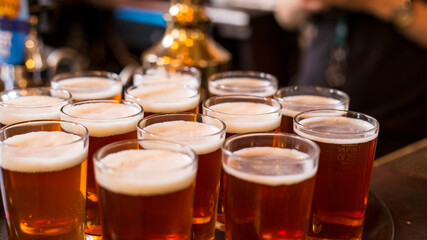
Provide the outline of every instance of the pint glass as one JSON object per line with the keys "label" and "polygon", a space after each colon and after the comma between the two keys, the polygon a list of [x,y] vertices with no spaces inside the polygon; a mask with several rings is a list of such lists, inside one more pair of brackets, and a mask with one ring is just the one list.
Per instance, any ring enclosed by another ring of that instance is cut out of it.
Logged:
{"label": "pint glass", "polygon": [[[61,110],[61,119],[80,123],[88,128],[89,134],[89,159],[92,159],[94,152],[103,146],[116,141],[128,139],[137,139],[136,128],[137,123],[143,116],[143,109],[139,104],[126,101],[108,100],[93,100],[91,101],[81,101],[65,105]],[[98,197],[96,193],[96,186],[94,176],[93,163],[89,160],[88,167],[86,217],[86,221],[85,230],[87,234],[97,236],[101,234],[101,229],[98,208]]]}
{"label": "pint glass", "polygon": [[215,234],[216,210],[221,169],[221,145],[225,138],[225,125],[221,120],[200,114],[164,114],[160,115],[153,115],[145,118],[138,123],[138,137],[141,139],[162,139],[180,143],[191,147],[196,153],[199,159],[196,183],[195,197],[193,213],[193,239],[214,239]]}
{"label": "pint glass", "polygon": [[373,118],[361,113],[339,110],[316,110],[299,113],[294,119],[294,130],[298,135],[316,142],[320,148],[319,167],[316,179],[310,224],[308,231],[309,236],[313,239],[360,239],[361,237],[368,195],[371,173],[375,152],[379,127],[379,123]]}
{"label": "pint glass", "polygon": [[95,153],[94,159],[95,173],[100,203],[103,240],[110,240],[119,239],[124,240],[147,239],[191,240],[192,213],[197,167],[197,156],[189,147],[175,143],[158,140],[143,140],[139,141],[135,139],[116,142],[103,147]]}
{"label": "pint glass", "polygon": [[74,101],[91,100],[121,100],[122,84],[120,77],[117,74],[109,72],[99,71],[82,71],[84,72],[66,73],[62,73],[57,75],[52,79],[51,84],[52,88],[59,89],[64,89],[69,91],[72,95]]}
{"label": "pint glass", "polygon": [[60,108],[71,101],[71,95],[67,90],[54,89],[47,87],[42,87],[38,88],[28,88],[16,89],[0,92],[0,126],[10,125],[11,124],[24,121],[45,119],[60,120]]}
{"label": "pint glass", "polygon": [[84,228],[86,188],[86,175],[88,147],[88,133],[86,128],[79,124],[57,120],[40,120],[23,122],[6,126],[0,130],[1,152],[1,186],[3,202],[7,223],[7,231],[10,240],[34,240],[38,239],[55,240],[59,239],[84,240]]}
{"label": "pint glass", "polygon": [[249,71],[229,71],[227,72],[221,72],[211,75],[208,79],[208,89],[211,97],[215,96],[236,95],[253,95],[263,97],[273,97],[278,88],[278,81],[276,77],[270,74],[261,72]]}
{"label": "pint glass", "polygon": [[329,109],[348,110],[350,98],[346,93],[335,89],[315,86],[290,86],[281,88],[275,93],[274,98],[282,104],[282,115],[281,132],[293,133],[293,117],[300,112],[318,109]]}
{"label": "pint glass", "polygon": [[144,109],[144,116],[148,116],[157,113],[177,113],[181,112],[198,113],[200,97],[199,90],[188,85],[166,83],[158,83],[154,84],[142,84],[130,87],[125,92],[125,98],[126,100],[139,103]]}
{"label": "pint glass", "polygon": [[148,84],[162,83],[171,84],[182,84],[191,86],[197,89],[199,89],[201,85],[201,73],[197,68],[188,66],[179,66],[163,65],[165,66],[160,66],[148,68],[138,68],[133,76],[133,85]]}
{"label": "pint glass", "polygon": [[306,239],[306,234],[310,216],[310,211],[319,156],[319,148],[314,142],[294,135],[278,133],[255,133],[251,134],[240,134],[226,139],[222,148],[223,156],[224,184],[224,199],[226,223],[225,227],[226,239],[243,240],[273,239],[302,240]]}

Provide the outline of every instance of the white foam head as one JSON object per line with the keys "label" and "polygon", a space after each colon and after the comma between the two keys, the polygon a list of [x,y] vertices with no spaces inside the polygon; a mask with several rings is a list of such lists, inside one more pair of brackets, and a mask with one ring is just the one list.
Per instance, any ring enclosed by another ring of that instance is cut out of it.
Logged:
{"label": "white foam head", "polygon": [[282,114],[291,117],[293,117],[299,113],[305,111],[319,109],[329,109],[346,110],[348,109],[348,105],[337,99],[330,97],[319,96],[311,95],[298,95],[294,96],[289,96],[282,98],[275,98],[282,103]]}
{"label": "white foam head", "polygon": [[165,139],[190,146],[198,155],[214,152],[220,148],[225,139],[225,134],[221,134],[221,129],[213,125],[199,122],[186,121],[176,120],[177,121],[172,121],[157,123],[144,127],[143,131],[139,131],[140,136],[144,139],[148,139],[152,138],[157,139]]}
{"label": "white foam head", "polygon": [[194,88],[185,85],[169,84],[146,84],[144,85],[140,85],[127,91],[125,96],[126,100],[136,102],[143,106],[145,112],[158,113],[173,113],[187,111],[195,108],[199,105],[200,97],[198,90]]}
{"label": "white foam head", "polygon": [[115,96],[120,95],[122,90],[122,86],[121,82],[114,79],[105,78],[101,77],[75,77],[77,78],[72,78],[55,81],[51,83],[53,88],[59,88],[68,90],[72,95],[73,99],[78,101],[82,100],[103,99],[109,99]]}
{"label": "white foam head", "polygon": [[60,117],[60,108],[64,105],[68,103],[68,100],[57,97],[51,96],[38,95],[34,96],[22,96],[4,101],[1,102],[0,107],[0,122],[5,125],[9,125],[15,123],[23,121],[34,120],[47,119],[58,120]]}
{"label": "white foam head", "polygon": [[337,144],[354,144],[367,142],[375,139],[378,135],[378,129],[372,124],[366,121],[359,119],[337,116],[319,117],[313,117],[301,120],[297,126],[294,125],[294,130],[299,136],[319,142]]}
{"label": "white foam head", "polygon": [[143,118],[143,113],[141,108],[136,104],[121,104],[117,102],[98,102],[95,101],[91,102],[80,102],[80,104],[70,105],[65,106],[61,115],[61,120],[66,120],[80,123],[89,129],[89,135],[95,137],[104,137],[122,134],[134,131],[136,130],[136,126],[138,121]]}
{"label": "white foam head", "polygon": [[279,148],[273,147],[252,147],[250,148],[245,148],[237,151],[227,158],[227,164],[223,163],[223,168],[225,172],[238,178],[247,181],[260,184],[274,186],[295,184],[310,178],[316,174],[317,166],[312,158],[307,154],[294,149]]}
{"label": "white foam head", "polygon": [[261,79],[245,77],[234,77],[232,78],[228,78],[220,79],[208,82],[209,92],[214,95],[221,96],[239,94],[245,94],[258,96],[263,97],[273,96],[277,89],[277,84],[270,81]]}
{"label": "white foam head", "polygon": [[213,105],[209,107],[210,111],[203,110],[205,114],[218,118],[225,122],[228,133],[238,133],[259,132],[272,131],[280,126],[281,118],[280,109],[267,104],[250,102],[227,102]]}
{"label": "white foam head", "polygon": [[189,156],[181,153],[164,150],[146,149],[140,150],[127,150],[111,154],[100,160],[101,163],[109,169],[101,169],[97,166],[95,171],[96,175],[96,179],[99,185],[113,192],[129,195],[138,196],[145,196],[165,194],[178,191],[186,188],[192,184],[195,179],[197,168],[192,165],[193,159]]}
{"label": "white foam head", "polygon": [[196,88],[200,88],[200,80],[196,77],[186,73],[180,72],[174,72],[172,73],[165,70],[152,69],[147,71],[147,74],[141,75],[143,74],[135,74],[133,78],[134,85],[149,84],[168,83],[188,85]]}
{"label": "white foam head", "polygon": [[32,173],[37,172],[47,172],[58,171],[75,166],[87,159],[88,149],[83,140],[81,142],[81,136],[69,133],[56,131],[51,132],[43,131],[37,131],[13,136],[5,140],[1,146],[1,157],[0,159],[2,168],[19,172],[28,172]]}

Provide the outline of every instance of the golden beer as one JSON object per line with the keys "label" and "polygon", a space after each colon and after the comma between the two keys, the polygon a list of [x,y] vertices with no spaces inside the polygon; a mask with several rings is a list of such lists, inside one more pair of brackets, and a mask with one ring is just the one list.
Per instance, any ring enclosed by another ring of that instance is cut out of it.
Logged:
{"label": "golden beer", "polygon": [[139,103],[144,109],[144,115],[147,116],[157,113],[177,113],[181,112],[198,113],[198,109],[200,98],[199,90],[193,87],[186,85],[157,83],[155,84],[142,84],[128,88],[125,93],[125,98],[126,100]]}
{"label": "golden beer", "polygon": [[142,120],[138,125],[138,137],[141,139],[162,139],[184,144],[191,147],[196,153],[199,159],[196,182],[196,186],[193,213],[193,239],[214,239],[215,233],[216,211],[218,196],[221,167],[221,145],[225,138],[225,126],[223,122],[215,118],[199,114],[165,114],[161,115],[153,115]]}
{"label": "golden beer", "polygon": [[373,118],[363,114],[354,112],[334,110],[318,110],[299,113],[294,119],[294,130],[298,135],[316,142],[320,147],[319,167],[316,180],[310,224],[308,231],[309,236],[315,239],[361,239],[373,161],[374,159],[379,126],[378,122]]}
{"label": "golden beer", "polygon": [[290,86],[281,88],[276,92],[274,96],[282,105],[282,119],[280,132],[293,133],[293,118],[299,113],[305,111],[319,109],[329,109],[348,110],[350,100],[348,95],[341,91],[334,89],[315,86]]}
{"label": "golden beer", "polygon": [[74,240],[84,240],[84,228],[86,180],[88,144],[87,129],[80,125],[69,122],[59,121],[49,121],[33,121],[15,124],[9,126],[2,129],[0,134],[2,143],[1,147],[2,195],[7,221],[9,239],[18,240],[55,239]]}
{"label": "golden beer", "polygon": [[62,73],[55,76],[51,82],[52,88],[59,89],[64,89],[69,91],[72,95],[74,101],[91,100],[121,100],[122,84],[120,77],[117,74],[108,72],[98,71],[82,71],[84,72],[68,73]]}
{"label": "golden beer", "polygon": [[288,239],[301,240],[305,239],[310,217],[310,211],[318,160],[319,149],[314,142],[292,135],[267,133],[236,135],[227,139],[223,148],[224,190],[224,202],[226,222],[225,230],[227,239],[241,240],[274,239]]}
{"label": "golden beer", "polygon": [[191,240],[192,213],[197,167],[197,156],[190,148],[176,143],[154,140],[127,140],[113,143],[101,148],[94,157],[95,171],[100,201],[103,238],[104,240],[117,239],[158,239]]}
{"label": "golden beer", "polygon": [[30,88],[16,89],[0,92],[0,126],[8,125],[23,121],[47,119],[58,120],[60,119],[60,108],[71,101],[71,94],[65,90],[54,89],[47,87],[42,87],[38,88]]}
{"label": "golden beer", "polygon": [[[89,132],[89,159],[92,159],[94,153],[101,147],[113,142],[126,139],[137,139],[136,128],[137,123],[143,116],[143,109],[139,104],[126,101],[102,100],[94,100],[92,101],[82,101],[66,105],[61,110],[61,119],[80,123],[88,128]],[[89,160],[88,167],[87,194],[86,215],[86,223],[85,230],[87,234],[94,235],[101,235],[101,230],[98,207],[98,203],[99,199],[96,192],[96,186],[94,176],[93,163]]]}
{"label": "golden beer", "polygon": [[235,95],[250,95],[264,97],[273,97],[278,88],[278,81],[276,77],[270,74],[261,72],[249,71],[229,71],[227,72],[221,72],[211,75],[208,79],[208,88],[210,97],[218,96]]}

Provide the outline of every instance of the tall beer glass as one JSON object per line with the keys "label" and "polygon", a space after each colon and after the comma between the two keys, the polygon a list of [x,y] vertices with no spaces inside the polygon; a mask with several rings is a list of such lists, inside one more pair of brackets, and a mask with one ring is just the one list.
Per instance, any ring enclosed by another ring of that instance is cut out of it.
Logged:
{"label": "tall beer glass", "polygon": [[65,89],[71,92],[74,101],[91,100],[120,100],[122,91],[122,83],[120,78],[117,74],[109,72],[99,71],[81,71],[83,72],[67,73],[62,73],[57,75],[52,79],[51,84],[52,88],[59,89]]}
{"label": "tall beer glass", "polygon": [[174,113],[183,112],[198,113],[200,97],[199,90],[188,85],[158,83],[156,84],[142,84],[130,87],[125,92],[125,98],[126,100],[139,103],[144,109],[144,115],[147,116],[157,113]]}
{"label": "tall beer glass", "polygon": [[179,66],[163,65],[165,66],[160,66],[148,68],[138,68],[135,73],[133,77],[133,85],[148,84],[162,83],[171,84],[171,83],[178,84],[182,84],[191,86],[197,89],[199,89],[201,85],[201,73],[197,68],[188,66]]}
{"label": "tall beer glass", "polygon": [[270,74],[261,72],[247,71],[229,71],[227,72],[221,72],[211,75],[208,79],[208,89],[211,97],[215,96],[236,95],[253,95],[263,97],[273,97],[278,88],[278,81],[276,77]]}
{"label": "tall beer glass", "polygon": [[103,240],[110,240],[119,239],[123,240],[148,239],[191,240],[192,213],[197,165],[197,156],[189,147],[175,143],[158,140],[125,140],[107,145],[100,149],[94,156],[95,173],[100,201]]}
{"label": "tall beer glass", "polygon": [[[87,127],[89,132],[89,159],[92,159],[94,152],[103,146],[116,141],[128,139],[137,139],[136,127],[137,123],[143,116],[143,109],[139,104],[126,101],[108,100],[93,100],[91,101],[81,101],[65,105],[61,110],[61,119],[79,123]],[[101,230],[98,207],[98,197],[96,191],[96,186],[94,176],[93,163],[89,160],[88,167],[87,192],[86,217],[86,221],[85,230],[87,234],[97,236],[101,234]]]}
{"label": "tall beer glass", "polygon": [[226,239],[241,240],[275,239],[300,240],[305,239],[309,223],[310,211],[319,156],[319,148],[314,142],[294,135],[279,133],[254,133],[252,134],[240,134],[227,138],[222,148],[223,154],[224,186],[226,225]]}
{"label": "tall beer glass", "polygon": [[225,125],[221,120],[200,114],[165,114],[161,115],[154,115],[144,118],[138,125],[138,137],[141,139],[149,139],[151,138],[169,140],[190,146],[198,155],[199,161],[196,182],[195,198],[193,214],[193,239],[214,239],[215,233],[216,209],[218,196],[221,167],[221,145],[225,138]]}
{"label": "tall beer glass", "polygon": [[70,240],[84,240],[84,228],[87,156],[88,152],[88,133],[86,128],[79,124],[57,120],[38,120],[17,123],[4,127],[0,130],[1,152],[1,185],[3,204],[7,221],[7,231],[10,240],[36,240],[40,239],[49,240],[65,239]]}
{"label": "tall beer glass", "polygon": [[299,113],[294,119],[294,130],[298,135],[315,141],[320,147],[319,167],[316,179],[310,226],[308,234],[313,239],[361,239],[363,224],[365,213],[372,167],[375,153],[379,127],[379,123],[373,118],[361,113],[339,110],[315,110]]}
{"label": "tall beer glass", "polygon": [[24,121],[45,119],[60,120],[60,108],[71,101],[71,94],[65,90],[54,89],[47,87],[42,87],[38,88],[28,88],[16,89],[0,92],[0,126],[10,125],[11,124]]}
{"label": "tall beer glass", "polygon": [[299,113],[305,111],[319,109],[329,109],[348,110],[350,98],[346,93],[335,89],[315,86],[290,86],[281,88],[276,92],[274,96],[282,105],[282,115],[281,132],[293,133],[293,118]]}

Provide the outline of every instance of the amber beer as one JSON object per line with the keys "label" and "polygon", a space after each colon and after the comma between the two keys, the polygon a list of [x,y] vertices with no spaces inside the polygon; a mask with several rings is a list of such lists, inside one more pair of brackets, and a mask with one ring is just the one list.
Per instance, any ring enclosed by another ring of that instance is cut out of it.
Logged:
{"label": "amber beer", "polygon": [[[61,110],[61,119],[80,123],[88,128],[89,132],[89,159],[92,159],[94,153],[101,147],[113,142],[121,140],[137,138],[136,127],[137,123],[143,116],[143,109],[139,104],[126,101],[106,100],[95,100],[91,101],[81,101],[66,105]],[[98,207],[98,197],[96,193],[96,186],[94,176],[93,164],[89,160],[88,167],[87,194],[86,215],[86,221],[85,230],[87,234],[94,235],[101,235],[101,230]]]}
{"label": "amber beer", "polygon": [[319,109],[329,109],[348,110],[350,100],[348,95],[344,92],[334,89],[315,86],[290,86],[281,88],[275,93],[274,98],[282,104],[282,119],[280,132],[293,133],[293,118],[299,113],[305,111]]}
{"label": "amber beer", "polygon": [[217,96],[236,95],[249,95],[272,98],[277,90],[278,88],[278,81],[276,77],[270,74],[261,72],[249,71],[228,71],[226,72],[221,72],[211,75],[208,79],[208,89],[211,97]]}
{"label": "amber beer", "polygon": [[132,86],[125,91],[125,98],[126,100],[139,103],[144,109],[144,115],[149,116],[156,113],[177,113],[181,112],[198,113],[200,98],[199,90],[188,85],[159,83],[155,84],[143,84],[136,86]]}
{"label": "amber beer", "polygon": [[87,129],[81,125],[69,122],[45,120],[41,121],[33,121],[9,125],[0,131],[1,151],[1,167],[2,197],[7,220],[7,231],[10,240],[29,240],[44,239],[48,240],[65,239],[84,240],[84,228],[87,156],[88,140]]}
{"label": "amber beer", "polygon": [[149,139],[151,138],[169,140],[190,146],[196,153],[199,159],[197,174],[194,206],[193,213],[193,239],[214,239],[215,233],[216,209],[218,196],[221,167],[221,145],[225,138],[225,126],[223,122],[215,118],[200,114],[164,114],[162,115],[153,115],[142,120],[138,125],[138,137],[141,139]]}
{"label": "amber beer", "polygon": [[318,146],[311,141],[293,135],[272,133],[255,133],[238,135],[228,138],[223,145],[223,149],[224,191],[224,199],[226,222],[225,229],[226,239],[240,240],[275,239],[305,239],[310,216],[310,211],[318,162],[319,150]]}
{"label": "amber beer", "polygon": [[315,141],[321,148],[318,173],[316,180],[309,232],[309,236],[315,239],[361,239],[372,167],[375,154],[379,125],[375,119],[361,113],[335,110],[319,110],[300,113],[295,117],[294,130],[298,135]]}
{"label": "amber beer", "polygon": [[121,78],[117,74],[109,72],[97,71],[82,71],[84,72],[68,73],[62,73],[55,76],[51,82],[52,88],[59,89],[64,89],[69,91],[72,95],[74,101],[91,100],[121,100],[122,85]]}
{"label": "amber beer", "polygon": [[42,87],[38,88],[27,88],[8,90],[0,93],[0,127],[24,121],[45,119],[60,120],[60,108],[71,101],[71,94],[65,90],[52,89],[48,87]]}
{"label": "amber beer", "polygon": [[95,171],[100,201],[103,238],[104,240],[123,239],[156,239],[191,240],[192,213],[197,165],[197,156],[189,147],[170,142],[155,140],[126,140],[107,145],[99,150],[94,157]]}

